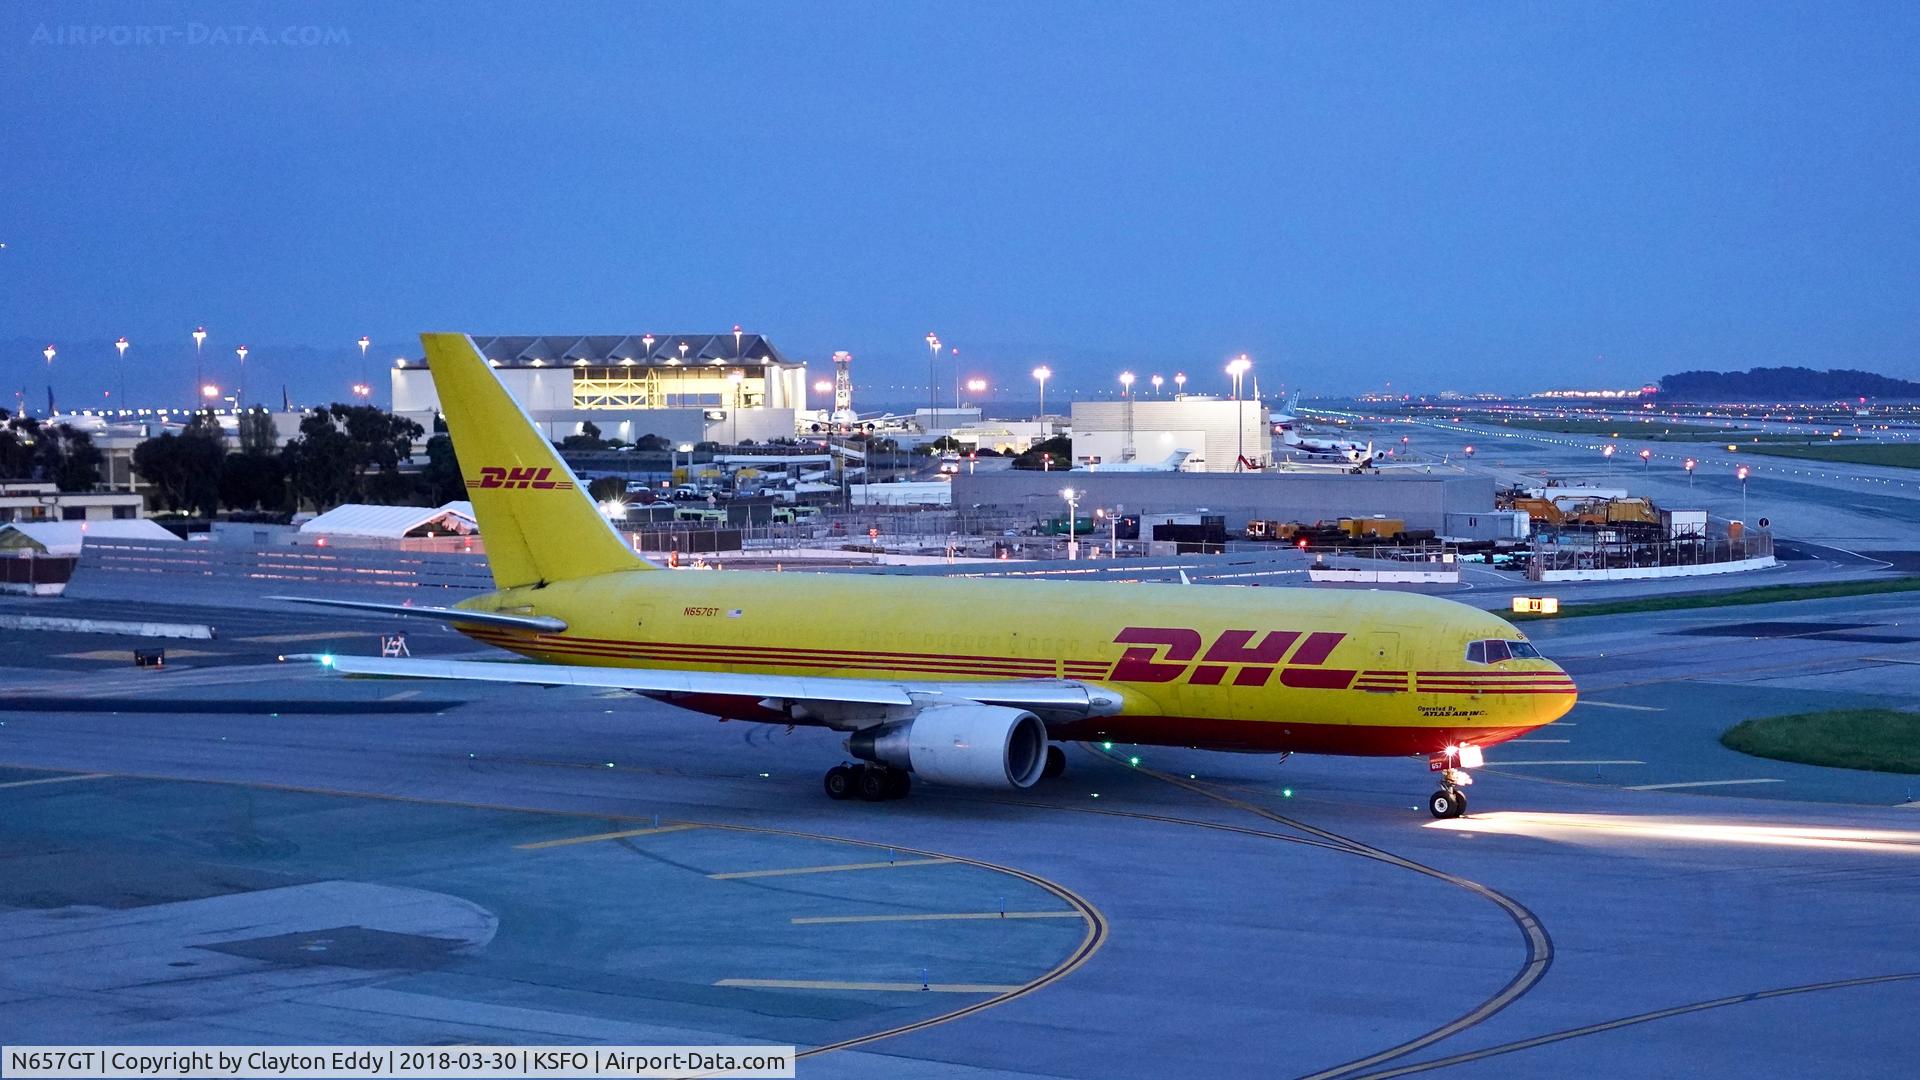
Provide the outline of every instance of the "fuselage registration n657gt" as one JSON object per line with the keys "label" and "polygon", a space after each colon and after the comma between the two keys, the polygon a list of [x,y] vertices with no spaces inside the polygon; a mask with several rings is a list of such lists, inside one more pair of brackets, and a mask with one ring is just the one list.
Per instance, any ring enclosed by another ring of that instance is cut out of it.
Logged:
{"label": "fuselage registration n657gt", "polygon": [[822,726],[843,732],[854,763],[829,770],[824,785],[833,798],[904,796],[911,774],[937,784],[1020,790],[1064,769],[1061,741],[1092,740],[1237,751],[1426,756],[1443,780],[1428,804],[1435,816],[1457,816],[1483,748],[1551,723],[1575,704],[1574,682],[1501,618],[1442,598],[1388,592],[805,573],[660,571],[632,552],[464,334],[424,334],[425,351],[486,546],[496,590],[445,608],[310,598],[285,599],[439,619],[472,638],[528,658],[532,663],[333,656],[325,661],[340,674],[620,688],[721,718]]}

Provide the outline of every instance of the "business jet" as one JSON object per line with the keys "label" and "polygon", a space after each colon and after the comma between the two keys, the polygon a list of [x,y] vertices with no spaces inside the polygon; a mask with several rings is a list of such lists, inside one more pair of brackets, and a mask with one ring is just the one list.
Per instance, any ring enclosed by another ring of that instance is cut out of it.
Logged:
{"label": "business jet", "polygon": [[906,795],[911,780],[1005,791],[1024,789],[1065,770],[1064,742],[1090,740],[1240,751],[1424,757],[1442,780],[1427,804],[1434,817],[1457,817],[1485,748],[1552,723],[1576,703],[1574,682],[1502,618],[1458,603],[1416,594],[1277,588],[755,572],[697,573],[657,569],[632,551],[464,334],[423,334],[426,355],[485,544],[496,590],[443,608],[304,597],[282,599],[437,620],[531,663],[328,655],[318,661],[338,674],[621,689],[722,719],[819,726],[844,734],[850,762],[826,771],[826,795],[877,801]]}

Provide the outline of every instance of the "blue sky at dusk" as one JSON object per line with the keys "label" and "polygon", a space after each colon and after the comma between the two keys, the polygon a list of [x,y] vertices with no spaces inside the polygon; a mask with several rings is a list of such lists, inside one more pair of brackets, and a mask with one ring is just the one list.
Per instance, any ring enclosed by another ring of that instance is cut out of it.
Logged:
{"label": "blue sky at dusk", "polygon": [[352,340],[369,333],[377,360],[414,354],[424,328],[496,333],[758,331],[810,363],[847,348],[870,400],[925,383],[924,333],[934,329],[1009,398],[1031,395],[1030,367],[1049,362],[1059,389],[1109,390],[1122,368],[1218,382],[1226,357],[1245,350],[1269,396],[1282,384],[1316,393],[1634,384],[1676,369],[1804,362],[1920,378],[1920,8],[1910,4],[1705,4],[701,3],[522,4],[10,3],[1,8],[0,385],[44,402],[42,344],[58,345],[52,377],[64,404],[94,403],[114,382],[112,339],[128,336],[132,403],[181,400],[193,377],[191,328],[205,323],[214,377],[231,379],[232,346],[248,342],[251,397],[339,398],[361,370]]}

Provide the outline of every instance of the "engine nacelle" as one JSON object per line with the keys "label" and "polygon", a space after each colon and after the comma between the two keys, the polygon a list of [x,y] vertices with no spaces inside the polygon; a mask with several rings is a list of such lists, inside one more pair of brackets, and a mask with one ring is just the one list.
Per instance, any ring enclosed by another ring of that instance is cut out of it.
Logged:
{"label": "engine nacelle", "polygon": [[1033,713],[1012,707],[977,705],[929,705],[909,720],[871,727],[851,734],[846,745],[850,753],[859,758],[909,770],[929,781],[963,786],[1024,789],[1036,783],[1045,766],[1049,742],[1044,724]]}

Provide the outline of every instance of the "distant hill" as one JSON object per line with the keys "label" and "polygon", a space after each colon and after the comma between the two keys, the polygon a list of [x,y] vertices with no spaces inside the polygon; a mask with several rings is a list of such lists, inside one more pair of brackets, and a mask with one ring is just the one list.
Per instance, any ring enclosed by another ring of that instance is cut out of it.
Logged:
{"label": "distant hill", "polygon": [[1830,401],[1851,398],[1920,398],[1920,382],[1897,379],[1859,370],[1839,369],[1821,371],[1800,367],[1770,367],[1738,372],[1689,371],[1663,377],[1658,384],[1663,395],[1678,400],[1777,401],[1797,400]]}

